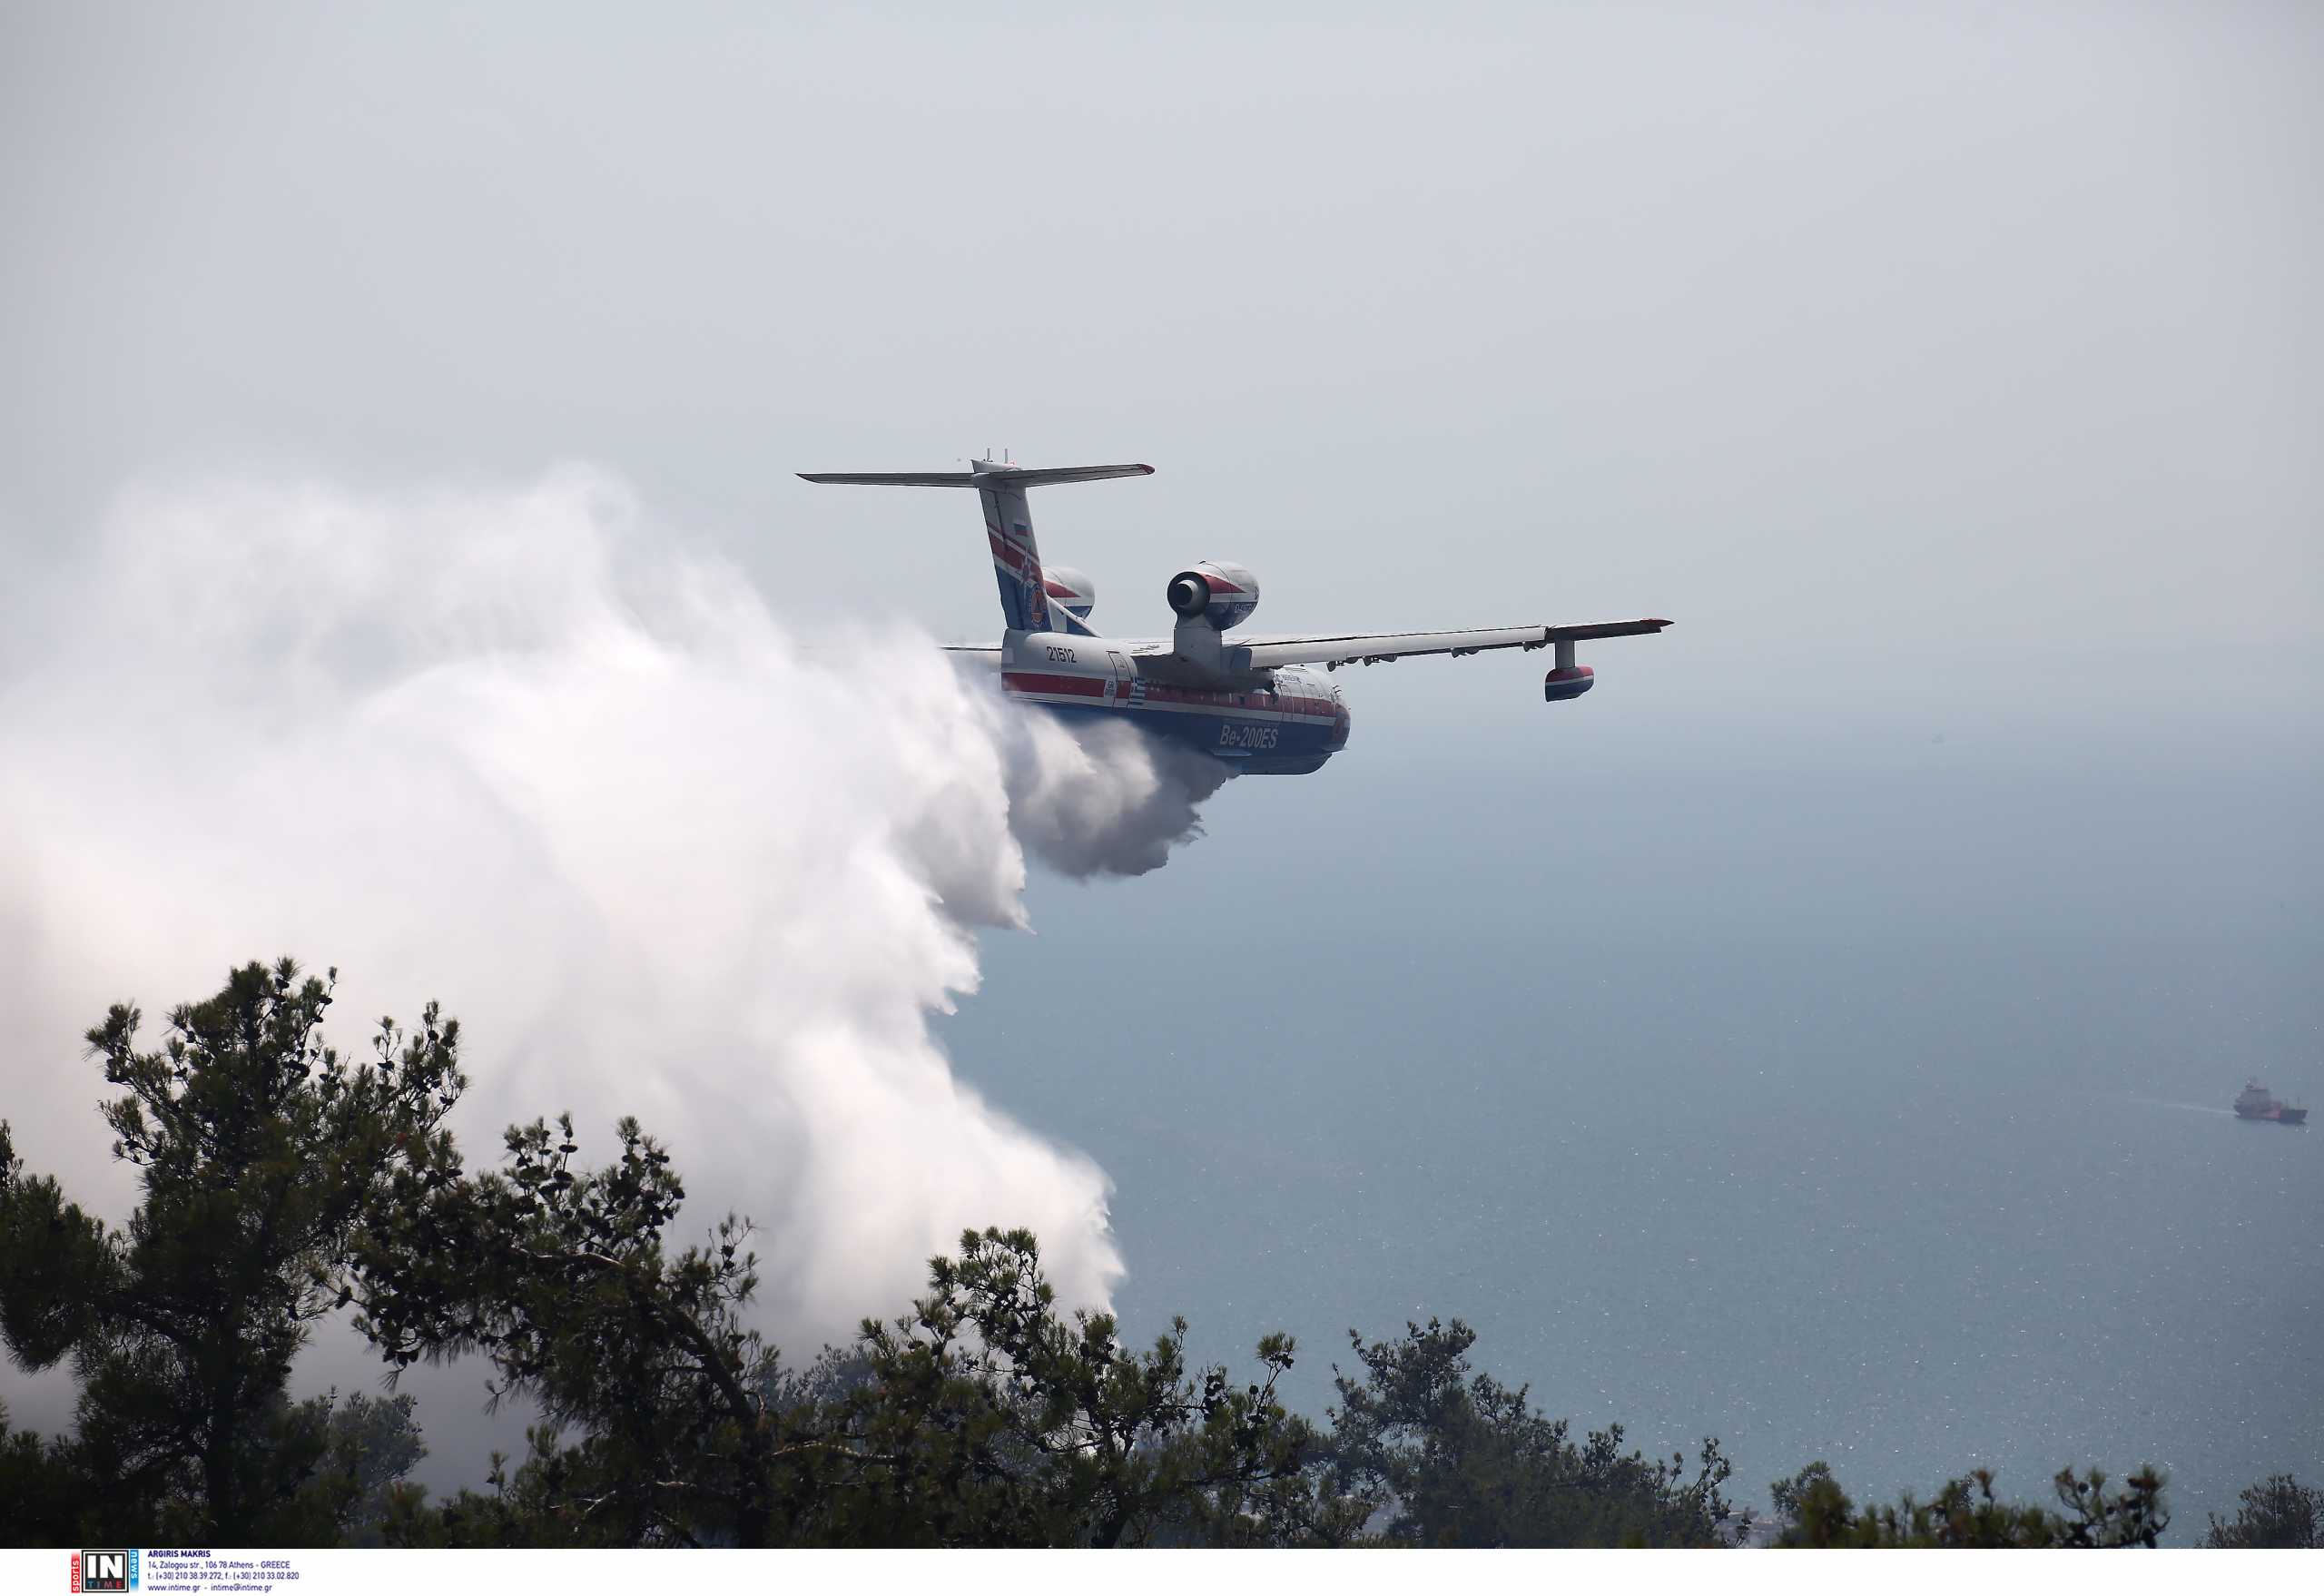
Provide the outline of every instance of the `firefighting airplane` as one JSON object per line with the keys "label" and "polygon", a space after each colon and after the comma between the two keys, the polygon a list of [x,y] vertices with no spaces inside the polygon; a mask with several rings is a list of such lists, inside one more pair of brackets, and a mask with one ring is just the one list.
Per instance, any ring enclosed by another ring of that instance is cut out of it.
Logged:
{"label": "firefighting airplane", "polygon": [[981,659],[998,671],[1005,695],[1072,714],[1118,714],[1232,764],[1238,774],[1314,773],[1347,744],[1351,719],[1339,689],[1318,672],[1423,655],[1464,655],[1492,649],[1555,647],[1555,665],[1543,680],[1545,700],[1576,699],[1594,685],[1593,672],[1573,657],[1579,641],[1659,632],[1671,623],[1657,618],[1445,632],[1258,636],[1230,644],[1224,635],[1256,611],[1260,587],[1249,569],[1228,561],[1201,560],[1170,578],[1165,598],[1178,618],[1169,639],[1137,640],[1101,636],[1088,624],[1097,596],[1089,579],[1072,568],[1041,563],[1025,492],[1034,487],[1153,474],[1147,464],[1030,468],[987,458],[964,472],[799,474],[811,483],[972,488],[980,495],[1007,627],[998,646],[953,649]]}

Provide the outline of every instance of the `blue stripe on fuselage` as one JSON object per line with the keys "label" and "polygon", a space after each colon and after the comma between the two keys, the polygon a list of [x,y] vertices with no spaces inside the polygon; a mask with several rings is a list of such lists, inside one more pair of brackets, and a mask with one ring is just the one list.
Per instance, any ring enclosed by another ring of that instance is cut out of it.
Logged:
{"label": "blue stripe on fuselage", "polygon": [[1318,764],[1346,745],[1345,720],[1213,712],[1187,707],[1153,707],[1057,703],[1012,695],[1024,702],[1075,721],[1123,718],[1151,734],[1238,765],[1313,761]]}
{"label": "blue stripe on fuselage", "polygon": [[1329,685],[1309,671],[1287,670],[1274,674],[1268,685],[1232,689],[1202,688],[1155,682],[1140,675],[1128,681],[1076,669],[1075,650],[1067,645],[1042,645],[1044,668],[1004,668],[1000,681],[1004,693],[1014,700],[1079,717],[1124,714],[1151,734],[1215,757],[1243,770],[1292,772],[1312,770],[1346,745],[1350,726],[1348,712]]}

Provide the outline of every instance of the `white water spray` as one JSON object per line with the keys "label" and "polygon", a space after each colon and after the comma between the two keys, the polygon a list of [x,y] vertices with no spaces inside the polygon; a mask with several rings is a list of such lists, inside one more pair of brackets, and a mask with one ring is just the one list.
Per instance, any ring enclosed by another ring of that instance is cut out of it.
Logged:
{"label": "white water spray", "polygon": [[325,488],[244,486],[131,496],[76,569],[3,609],[33,666],[0,686],[0,1035],[19,1148],[118,1216],[132,1198],[90,1108],[103,1089],[77,1060],[79,1031],[123,997],[159,1010],[215,989],[230,963],[286,952],[345,971],[332,1039],[359,1049],[371,1017],[439,997],[466,1024],[473,1089],[458,1121],[474,1161],[496,1158],[499,1125],[569,1108],[601,1151],[615,1115],[634,1111],[675,1149],[707,1223],[729,1205],[758,1221],[767,1318],[784,1344],[802,1347],[902,1305],[965,1226],[1029,1225],[1067,1302],[1103,1305],[1120,1273],[1100,1170],[1012,1121],[955,1078],[927,1022],[978,980],[971,927],[1022,923],[1023,841],[1060,870],[1132,872],[1158,865],[1217,783],[1125,732],[1078,742],[1045,718],[1029,724],[952,671],[926,639],[889,631],[803,650],[734,571],[675,553],[617,481],[568,468],[524,491],[369,501]]}

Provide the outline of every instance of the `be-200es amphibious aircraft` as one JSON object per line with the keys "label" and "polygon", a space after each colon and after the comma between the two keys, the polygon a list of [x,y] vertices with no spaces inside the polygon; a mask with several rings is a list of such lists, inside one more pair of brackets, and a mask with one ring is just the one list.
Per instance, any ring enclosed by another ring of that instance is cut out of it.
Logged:
{"label": "be-200es amphibious aircraft", "polygon": [[1153,732],[1231,763],[1238,774],[1314,773],[1347,744],[1351,718],[1338,688],[1318,672],[1423,655],[1464,655],[1492,649],[1555,647],[1554,666],[1544,678],[1545,700],[1576,699],[1594,685],[1592,670],[1574,661],[1577,642],[1659,632],[1670,623],[1656,618],[1425,633],[1257,635],[1230,643],[1225,635],[1252,616],[1260,586],[1247,567],[1223,560],[1201,560],[1169,578],[1165,597],[1177,618],[1169,639],[1136,640],[1100,636],[1089,624],[1095,586],[1077,570],[1041,563],[1025,492],[1033,487],[1153,474],[1145,464],[1032,468],[985,459],[961,473],[800,473],[811,483],[972,488],[980,496],[1007,628],[998,646],[953,649],[982,659],[998,670],[1004,695],[1067,714],[1125,715]]}

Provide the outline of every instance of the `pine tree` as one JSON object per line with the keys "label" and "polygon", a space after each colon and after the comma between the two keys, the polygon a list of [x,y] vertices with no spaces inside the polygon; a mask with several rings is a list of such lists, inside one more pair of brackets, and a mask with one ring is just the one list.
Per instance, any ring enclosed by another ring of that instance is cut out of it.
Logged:
{"label": "pine tree", "polygon": [[19,1364],[39,1370],[71,1356],[82,1384],[72,1453],[122,1531],[231,1544],[322,1537],[310,1489],[330,1459],[330,1414],[287,1400],[290,1364],[318,1319],[350,1303],[357,1239],[379,1219],[397,1171],[424,1165],[450,1146],[438,1125],[465,1084],[457,1066],[458,1026],[428,1005],[414,1035],[383,1020],[371,1060],[350,1066],[320,1036],[332,989],[286,961],[236,969],[214,998],[172,1010],[160,1049],[139,1051],[140,1011],[121,1004],[86,1039],[109,1083],[126,1089],[103,1109],[117,1156],[138,1167],[143,1198],[126,1227],[115,1230],[69,1201],[55,1178],[28,1174],[0,1125],[0,1338]]}

